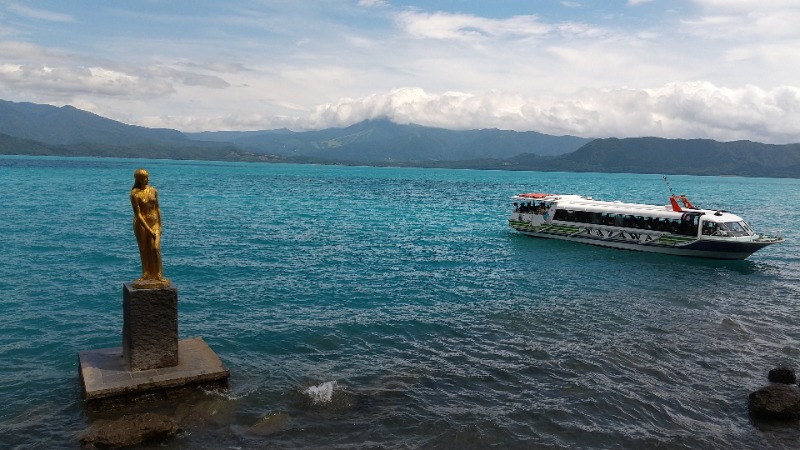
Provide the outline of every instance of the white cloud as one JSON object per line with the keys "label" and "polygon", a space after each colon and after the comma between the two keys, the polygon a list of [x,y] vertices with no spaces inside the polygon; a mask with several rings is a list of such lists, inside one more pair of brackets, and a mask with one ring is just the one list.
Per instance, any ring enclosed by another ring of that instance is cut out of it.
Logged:
{"label": "white cloud", "polygon": [[384,0],[359,0],[358,3],[359,6],[368,7],[384,7],[389,5],[388,1]]}
{"label": "white cloud", "polygon": [[246,70],[243,65],[216,63],[211,64],[189,63],[182,67],[178,63],[171,66],[155,64],[144,67],[133,67],[76,54],[52,51],[32,44],[5,41],[0,43],[0,56],[8,62],[0,65],[0,94],[21,91],[37,92],[39,96],[48,95],[55,100],[62,101],[85,96],[96,97],[105,96],[135,99],[149,99],[166,96],[175,92],[176,85],[199,86],[214,89],[224,89],[231,85],[216,73],[238,73]]}
{"label": "white cloud", "polygon": [[727,10],[743,12],[753,12],[769,10],[776,10],[797,9],[800,5],[794,0],[693,0],[694,3],[710,10]]}
{"label": "white cloud", "polygon": [[149,78],[154,79],[171,80],[176,83],[182,84],[188,86],[200,86],[213,89],[223,89],[231,86],[230,84],[222,78],[215,75],[204,74],[196,71],[181,70],[169,67],[157,67],[148,68],[147,74]]}
{"label": "white cloud", "polygon": [[4,64],[0,69],[0,92],[8,92],[16,90],[26,90],[35,91],[42,95],[46,93],[56,99],[67,99],[79,95],[89,94],[93,96],[104,96],[138,98],[158,97],[172,92],[172,85],[159,77],[144,78],[136,74],[102,67],[79,67],[64,65],[18,64]]}
{"label": "white cloud", "polygon": [[7,9],[21,16],[33,19],[55,22],[71,22],[75,20],[71,15],[34,8],[13,2],[8,2],[6,5]]}
{"label": "white cloud", "polygon": [[192,61],[183,63],[186,67],[196,69],[203,71],[219,73],[239,73],[251,70],[243,64],[236,62],[203,62]]}
{"label": "white cloud", "polygon": [[415,11],[407,11],[397,14],[396,19],[399,26],[412,37],[418,38],[462,40],[480,38],[519,38],[540,36],[547,33],[551,27],[539,21],[536,16],[516,16],[503,20],[484,18],[466,14],[434,13],[423,13]]}
{"label": "white cloud", "polygon": [[533,130],[556,135],[570,134],[588,137],[607,137],[660,136],[674,138],[709,138],[726,141],[744,139],[778,143],[800,142],[800,123],[796,120],[800,107],[800,88],[784,86],[767,91],[750,85],[735,89],[718,87],[708,82],[678,82],[651,89],[583,89],[569,97],[555,97],[541,96],[533,98],[500,91],[492,91],[479,95],[456,92],[432,94],[420,88],[405,88],[393,90],[385,94],[343,99],[318,106],[302,123],[306,129],[350,125],[366,119],[385,118],[401,123],[414,123],[429,126],[463,129],[494,127],[519,130]]}
{"label": "white cloud", "polygon": [[800,31],[796,25],[800,19],[800,2],[789,0],[764,0],[760,1],[730,0],[694,0],[702,8],[703,14],[699,16],[686,18],[682,21],[692,33],[705,39],[712,41],[724,39],[745,42],[761,42],[765,40],[784,39],[796,39],[800,37]]}

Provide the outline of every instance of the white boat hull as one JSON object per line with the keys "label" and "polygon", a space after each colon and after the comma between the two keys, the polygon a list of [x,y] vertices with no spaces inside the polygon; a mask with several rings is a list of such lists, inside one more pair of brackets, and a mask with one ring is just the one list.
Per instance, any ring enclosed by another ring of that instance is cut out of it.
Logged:
{"label": "white boat hull", "polygon": [[555,239],[617,249],[683,256],[730,260],[744,260],[757,250],[776,242],[770,241],[744,240],[740,241],[699,239],[662,233],[639,230],[615,229],[555,222],[534,226],[528,223],[510,220],[510,226],[521,233],[529,236],[548,239]]}

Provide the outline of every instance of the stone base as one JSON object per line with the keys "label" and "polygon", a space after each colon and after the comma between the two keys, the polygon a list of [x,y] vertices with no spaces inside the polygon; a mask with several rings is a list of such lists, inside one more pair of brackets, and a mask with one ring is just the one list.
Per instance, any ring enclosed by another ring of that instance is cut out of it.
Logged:
{"label": "stone base", "polygon": [[153,289],[138,289],[126,282],[123,286],[123,356],[128,369],[134,371],[169,367],[178,365],[178,295],[176,286],[170,283],[168,287]]}
{"label": "stone base", "polygon": [[178,341],[179,364],[171,367],[137,371],[129,371],[124,361],[122,348],[110,348],[82,351],[78,353],[80,374],[86,401],[93,403],[99,402],[124,403],[136,400],[141,397],[157,396],[172,390],[195,386],[212,387],[225,387],[230,373],[217,356],[200,337]]}

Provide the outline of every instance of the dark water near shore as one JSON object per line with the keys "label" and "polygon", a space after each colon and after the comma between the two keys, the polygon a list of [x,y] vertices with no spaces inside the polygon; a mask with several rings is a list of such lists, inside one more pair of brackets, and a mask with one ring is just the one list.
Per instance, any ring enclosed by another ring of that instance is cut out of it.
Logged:
{"label": "dark water near shore", "polygon": [[787,241],[736,263],[634,253],[524,237],[507,227],[511,194],[534,191],[586,194],[601,198],[666,204],[667,192],[660,175],[509,172],[93,159],[0,157],[0,238],[4,255],[0,262],[0,448],[78,448],[74,437],[87,426],[77,373],[77,351],[121,345],[121,284],[137,277],[139,265],[128,197],[134,168],[146,167],[159,191],[164,222],[164,272],[179,288],[180,337],[202,336],[232,371],[230,393],[211,392],[163,405],[162,411],[187,419],[185,432],[161,448],[798,448],[800,426],[753,424],[747,413],[747,394],[765,384],[769,368],[800,361],[800,319],[797,315],[799,260],[795,225],[800,217],[800,180],[673,176],[670,183],[697,204],[731,210],[747,218],[758,231],[784,230]]}

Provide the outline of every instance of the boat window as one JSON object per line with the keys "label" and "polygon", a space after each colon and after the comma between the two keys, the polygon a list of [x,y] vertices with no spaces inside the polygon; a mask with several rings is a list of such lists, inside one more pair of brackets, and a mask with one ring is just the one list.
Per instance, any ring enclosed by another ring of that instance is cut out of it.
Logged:
{"label": "boat window", "polygon": [[723,224],[721,224],[721,229],[723,226],[727,233],[728,236],[746,236],[750,235],[747,229],[747,225],[743,222],[726,222]]}
{"label": "boat window", "polygon": [[709,236],[714,234],[718,230],[718,226],[717,223],[708,221],[703,221],[702,228],[702,233],[703,235],[707,235]]}
{"label": "boat window", "polygon": [[[674,218],[675,219],[625,214],[591,212],[578,210],[568,210],[558,208],[552,219],[562,221],[631,228],[671,233],[692,236],[696,236],[701,225],[700,214],[685,214],[682,219]],[[702,221],[702,234],[711,236],[716,230],[717,223]],[[744,234],[748,228],[745,223],[741,222],[735,224]],[[543,207],[548,206],[543,203]]]}
{"label": "boat window", "polygon": [[622,226],[629,228],[633,227],[633,217],[630,215],[624,215],[623,218],[623,222]]}
{"label": "boat window", "polygon": [[681,218],[680,223],[678,234],[689,236],[697,236],[699,224],[700,220],[699,219],[700,215],[696,213],[684,213]]}
{"label": "boat window", "polygon": [[680,220],[678,219],[668,219],[667,230],[668,231],[674,234],[678,232],[680,228]]}

